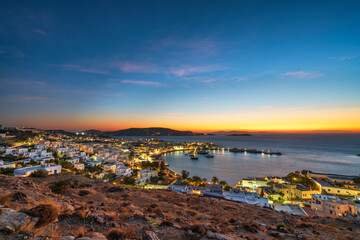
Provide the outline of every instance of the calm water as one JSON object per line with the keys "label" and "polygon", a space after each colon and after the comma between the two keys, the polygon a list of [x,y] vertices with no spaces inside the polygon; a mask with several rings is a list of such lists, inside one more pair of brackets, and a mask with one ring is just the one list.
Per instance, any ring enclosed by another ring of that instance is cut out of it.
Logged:
{"label": "calm water", "polygon": [[242,153],[233,153],[226,151],[215,151],[212,153],[215,157],[212,159],[205,158],[205,156],[199,155],[199,160],[192,160],[181,152],[176,152],[168,154],[164,156],[165,161],[169,164],[172,169],[179,172],[184,169],[189,171],[192,176],[196,175],[210,179],[214,176],[231,184],[235,184],[240,180],[245,177],[276,175],[283,176],[292,171],[307,169],[318,172],[325,172],[352,175],[360,175],[360,157],[355,155],[360,152],[360,134],[292,134],[260,135],[261,134],[248,137],[214,136],[172,136],[158,137],[166,141],[181,142],[203,141],[212,142],[221,147],[232,147],[264,149],[278,150],[284,154],[280,156],[271,156],[258,154]]}

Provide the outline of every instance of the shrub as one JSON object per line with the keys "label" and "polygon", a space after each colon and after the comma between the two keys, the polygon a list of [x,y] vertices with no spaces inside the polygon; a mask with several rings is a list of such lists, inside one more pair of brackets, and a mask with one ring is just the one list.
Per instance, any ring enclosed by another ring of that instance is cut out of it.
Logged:
{"label": "shrub", "polygon": [[53,205],[49,204],[41,204],[36,207],[31,209],[27,211],[27,214],[33,217],[35,217],[39,218],[39,219],[35,226],[37,227],[41,227],[49,224],[55,222],[58,216],[58,211]]}
{"label": "shrub", "polygon": [[70,185],[70,181],[68,180],[62,180],[64,181],[60,181],[53,183],[50,187],[51,191],[58,194],[65,194]]}
{"label": "shrub", "polygon": [[48,172],[46,170],[42,169],[37,171],[36,171],[30,174],[30,177],[39,178],[46,178],[48,176]]}
{"label": "shrub", "polygon": [[116,240],[123,239],[125,238],[125,234],[124,233],[121,229],[117,228],[112,228],[114,229],[111,229],[109,233],[108,233],[106,237],[107,237],[108,240]]}
{"label": "shrub", "polygon": [[77,238],[80,238],[85,236],[85,232],[86,232],[84,227],[82,226],[80,226],[77,230],[75,234],[76,239]]}
{"label": "shrub", "polygon": [[13,173],[15,168],[0,168],[0,174],[2,174],[11,176],[15,175]]}
{"label": "shrub", "polygon": [[91,194],[91,191],[87,190],[80,190],[78,194],[80,196],[85,196]]}
{"label": "shrub", "polygon": [[12,201],[26,201],[27,199],[27,195],[25,193],[19,192],[15,192],[12,196]]}

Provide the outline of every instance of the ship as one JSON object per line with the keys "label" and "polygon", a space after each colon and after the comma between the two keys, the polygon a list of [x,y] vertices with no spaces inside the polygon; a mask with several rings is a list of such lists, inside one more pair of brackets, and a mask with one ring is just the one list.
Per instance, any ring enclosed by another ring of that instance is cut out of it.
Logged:
{"label": "ship", "polygon": [[189,157],[193,160],[198,160],[198,157],[197,156],[196,156]]}
{"label": "ship", "polygon": [[205,155],[209,153],[209,152],[205,150],[201,150],[197,152],[198,154]]}

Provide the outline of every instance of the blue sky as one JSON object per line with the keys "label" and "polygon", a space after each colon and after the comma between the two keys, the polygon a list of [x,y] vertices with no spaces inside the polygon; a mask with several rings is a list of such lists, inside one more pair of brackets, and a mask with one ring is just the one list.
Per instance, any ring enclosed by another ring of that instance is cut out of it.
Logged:
{"label": "blue sky", "polygon": [[[305,115],[310,122],[317,122],[312,129],[319,128],[321,122],[333,129],[360,128],[353,120],[359,120],[360,104],[360,1],[244,1],[0,1],[0,121],[5,125],[28,125],[47,128],[82,128],[92,127],[101,129],[160,125],[184,129],[201,129],[204,119],[214,119],[214,115],[224,115],[226,119],[217,119],[207,125],[203,125],[203,129],[226,129],[221,125],[225,122],[228,129],[271,129],[265,122],[276,122],[277,115],[285,116],[289,122],[278,121],[276,126],[283,124],[296,130],[297,119]],[[323,117],[311,119],[315,110],[323,111]],[[251,126],[259,118],[263,119],[264,125]],[[334,119],[336,114],[344,114],[344,119]],[[253,118],[247,118],[255,111]]]}

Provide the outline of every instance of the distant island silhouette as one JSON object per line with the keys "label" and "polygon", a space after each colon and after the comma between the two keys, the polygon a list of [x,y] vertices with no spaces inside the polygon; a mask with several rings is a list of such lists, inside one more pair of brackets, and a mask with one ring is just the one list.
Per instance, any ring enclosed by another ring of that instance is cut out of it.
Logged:
{"label": "distant island silhouette", "polygon": [[229,135],[225,135],[228,136],[253,136],[250,134],[227,134]]}

